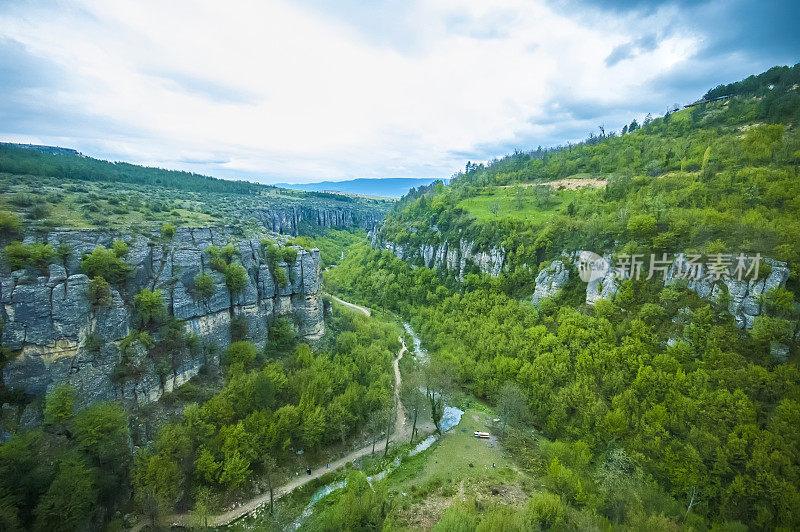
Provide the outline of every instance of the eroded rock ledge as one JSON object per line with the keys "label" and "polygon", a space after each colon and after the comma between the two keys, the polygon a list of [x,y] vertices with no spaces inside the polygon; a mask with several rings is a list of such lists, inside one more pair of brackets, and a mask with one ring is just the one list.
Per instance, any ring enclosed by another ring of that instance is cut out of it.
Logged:
{"label": "eroded rock ledge", "polygon": [[[47,243],[68,245],[73,251],[64,265],[50,265],[48,275],[35,276],[24,270],[0,275],[0,299],[2,303],[3,345],[17,353],[3,368],[3,381],[10,388],[21,388],[30,394],[41,395],[58,383],[72,382],[84,400],[129,399],[143,403],[152,401],[196,375],[204,362],[217,362],[219,355],[229,345],[231,318],[242,316],[248,324],[248,338],[261,347],[266,342],[268,325],[278,316],[291,316],[301,336],[310,339],[320,337],[324,331],[321,291],[321,263],[319,251],[297,248],[297,258],[292,264],[278,263],[289,281],[280,287],[266,263],[260,240],[238,238],[234,229],[223,227],[179,228],[172,239],[97,230],[59,230],[46,235]],[[182,321],[185,332],[197,334],[201,347],[174,354],[172,366],[166,376],[145,359],[140,376],[121,380],[113,375],[121,359],[119,342],[131,332],[133,296],[143,288],[161,289],[168,314]],[[108,308],[93,308],[87,298],[89,279],[79,271],[80,258],[100,244],[109,248],[117,237],[131,245],[126,261],[134,267],[134,273],[127,285],[111,288],[112,302]],[[243,291],[232,295],[227,288],[223,275],[211,269],[206,249],[213,244],[223,246],[232,242],[239,251],[238,259],[247,271],[248,279]],[[214,294],[204,302],[194,299],[192,289],[195,275],[202,272],[214,278]],[[90,336],[100,344],[90,349],[86,342]]]}
{"label": "eroded rock ledge", "polygon": [[[475,250],[472,242],[462,239],[456,244],[422,244],[418,246],[404,246],[381,238],[380,231],[376,229],[370,236],[373,248],[389,250],[399,258],[413,264],[450,271],[463,281],[467,272],[476,271],[496,277],[506,269],[506,253],[502,247],[494,247],[486,251]],[[766,258],[765,262],[770,265],[770,273],[756,280],[736,279],[731,272],[716,279],[709,277],[688,281],[687,287],[703,298],[715,298],[725,291],[729,294],[728,307],[740,328],[751,329],[755,320],[764,310],[760,302],[760,295],[773,288],[785,286],[791,272],[786,263]],[[537,275],[532,299],[535,305],[543,298],[554,296],[570,279],[570,267],[574,267],[582,251],[564,251],[559,259],[553,261]],[[606,254],[603,258],[606,262],[608,273],[603,277],[591,280],[586,286],[586,303],[592,305],[599,299],[610,299],[616,294],[619,284],[614,274],[614,262],[611,254]],[[681,282],[675,271],[686,270],[686,265],[678,263],[682,260],[676,257],[667,274],[666,285]]]}

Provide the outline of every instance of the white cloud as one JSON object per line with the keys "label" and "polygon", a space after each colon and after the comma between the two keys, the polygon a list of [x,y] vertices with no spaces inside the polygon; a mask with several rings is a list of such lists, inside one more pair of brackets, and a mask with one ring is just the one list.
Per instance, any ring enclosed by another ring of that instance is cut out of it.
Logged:
{"label": "white cloud", "polygon": [[86,119],[72,128],[67,125],[57,134],[0,127],[0,135],[9,138],[37,138],[72,145],[87,152],[220,175],[262,176],[272,181],[378,176],[445,176],[489,148],[540,139],[542,143],[582,127],[580,120],[568,124],[552,123],[553,103],[581,101],[620,109],[622,121],[640,110],[630,103],[645,82],[689,58],[698,40],[694,35],[675,33],[658,39],[654,46],[608,68],[604,61],[615,48],[639,37],[631,28],[646,24],[653,28],[671,13],[665,8],[645,18],[599,17],[591,23],[565,17],[540,2],[518,1],[502,2],[439,0],[409,4],[404,15],[413,49],[389,46],[370,37],[370,26],[349,24],[345,18],[291,2],[180,2],[84,0],[41,7],[22,5],[0,11],[0,35],[23,44],[30,53],[60,66],[67,75],[58,85],[41,94],[54,112],[63,108]]}

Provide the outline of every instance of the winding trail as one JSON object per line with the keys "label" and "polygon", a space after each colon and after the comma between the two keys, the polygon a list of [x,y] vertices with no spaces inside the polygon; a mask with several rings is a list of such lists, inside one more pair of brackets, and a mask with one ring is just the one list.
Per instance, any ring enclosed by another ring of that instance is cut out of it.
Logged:
{"label": "winding trail", "polygon": [[[353,451],[335,461],[330,462],[330,468],[326,468],[323,463],[312,469],[312,475],[302,474],[285,484],[274,489],[274,499],[276,500],[298,488],[328,473],[343,467],[348,463],[370,454],[372,450],[372,444]],[[391,443],[407,440],[410,436],[410,432],[406,426],[405,409],[400,399],[400,391],[402,384],[402,378],[399,367],[399,362],[407,351],[407,347],[401,335],[400,338],[401,348],[393,361],[395,380],[394,398],[396,415],[394,431],[390,438]],[[270,494],[266,492],[218,515],[209,517],[207,525],[217,527],[227,525],[241,518],[254,512],[261,507],[269,504]],[[189,527],[194,524],[191,516],[187,514],[172,514],[161,519],[161,525]],[[333,299],[370,317],[370,311],[365,308],[342,300],[333,296],[329,296]],[[130,530],[139,532],[146,524],[141,521]]]}
{"label": "winding trail", "polygon": [[327,294],[329,297],[337,302],[346,306],[352,309],[359,311],[368,317],[372,315],[370,311],[364,307],[348,302],[329,294]]}
{"label": "winding trail", "polygon": [[393,361],[393,365],[395,377],[394,399],[396,415],[396,420],[393,438],[395,441],[399,435],[406,437],[407,428],[406,427],[406,414],[405,409],[400,399],[401,388],[402,384],[402,379],[399,367],[399,363],[403,356],[408,350],[401,335],[398,338],[402,346],[398,353],[397,357]]}

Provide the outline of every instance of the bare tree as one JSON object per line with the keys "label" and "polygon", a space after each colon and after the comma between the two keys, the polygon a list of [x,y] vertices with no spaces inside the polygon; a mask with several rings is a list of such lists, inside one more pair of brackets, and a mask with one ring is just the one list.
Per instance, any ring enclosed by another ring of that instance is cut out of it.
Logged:
{"label": "bare tree", "polygon": [[411,416],[412,422],[412,426],[410,443],[413,443],[416,432],[417,423],[420,411],[424,407],[425,397],[420,390],[422,387],[422,380],[420,372],[416,369],[407,373],[403,380],[403,386],[401,391],[403,404]]}
{"label": "bare tree", "polygon": [[264,455],[262,458],[262,466],[264,469],[270,495],[270,514],[274,514],[274,495],[272,479],[272,475],[275,470],[277,466],[276,460],[270,455]]}
{"label": "bare tree", "polygon": [[502,422],[502,432],[505,434],[508,423],[515,425],[525,420],[528,415],[528,399],[523,389],[518,385],[511,381],[507,381],[501,388],[499,393],[497,406],[499,416]]}
{"label": "bare tree", "polygon": [[441,434],[441,422],[444,411],[444,399],[447,392],[450,389],[452,380],[448,368],[442,363],[431,361],[426,366],[424,370],[426,394],[430,407],[432,421],[436,428],[436,432]]}
{"label": "bare tree", "polygon": [[375,450],[375,446],[377,441],[379,432],[383,422],[381,414],[374,411],[369,414],[368,423],[368,428],[369,428],[372,441],[372,449],[371,454],[374,454]]}
{"label": "bare tree", "polygon": [[393,419],[394,409],[390,407],[386,409],[386,435],[384,455],[385,457],[388,453],[388,449],[389,445]]}
{"label": "bare tree", "polygon": [[688,490],[687,494],[689,497],[689,501],[686,513],[684,519],[688,518],[688,514],[689,514],[693,507],[698,501],[696,500],[698,493],[697,486],[693,486]]}

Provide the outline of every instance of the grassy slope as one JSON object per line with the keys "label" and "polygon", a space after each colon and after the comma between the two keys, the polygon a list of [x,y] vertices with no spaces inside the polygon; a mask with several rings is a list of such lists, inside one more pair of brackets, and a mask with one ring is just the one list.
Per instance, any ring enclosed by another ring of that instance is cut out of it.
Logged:
{"label": "grassy slope", "polygon": [[[518,202],[515,189],[506,187],[487,187],[479,195],[461,200],[456,207],[464,210],[477,221],[483,222],[501,219],[516,220],[522,220],[535,225],[544,224],[558,214],[562,213],[571,199],[579,195],[578,192],[567,190],[554,191],[553,202],[548,205],[542,205],[535,200],[530,190],[523,190],[522,196]],[[497,208],[497,214],[491,213],[491,207],[496,204]]]}

